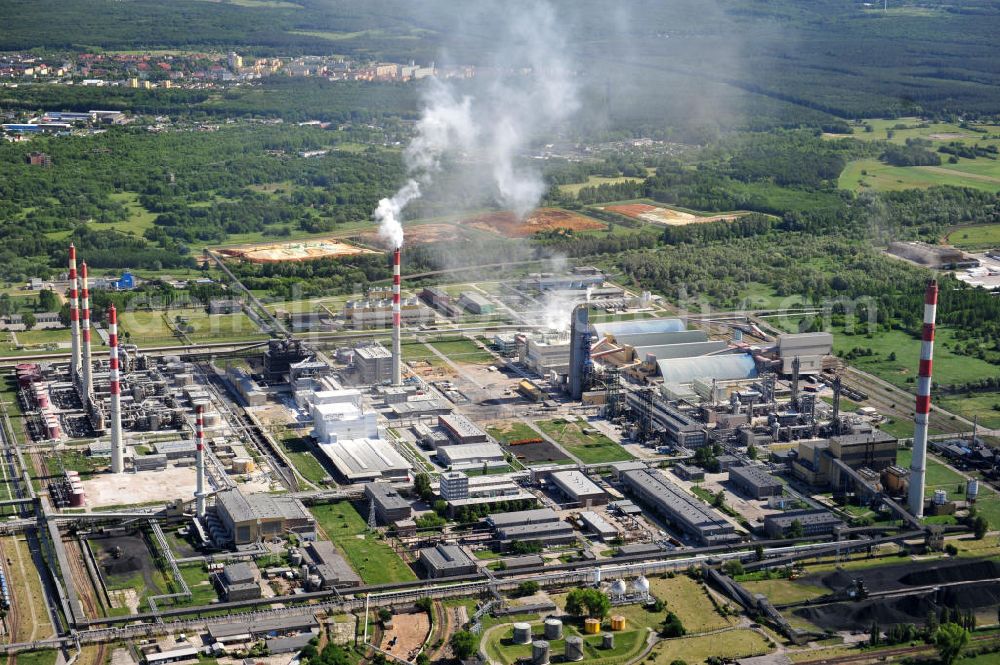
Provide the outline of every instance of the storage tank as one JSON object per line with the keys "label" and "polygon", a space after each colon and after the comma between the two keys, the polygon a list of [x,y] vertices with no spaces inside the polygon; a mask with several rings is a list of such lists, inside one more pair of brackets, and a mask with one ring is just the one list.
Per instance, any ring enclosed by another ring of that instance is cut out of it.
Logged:
{"label": "storage tank", "polygon": [[550,658],[550,645],[548,641],[540,640],[532,642],[532,665],[548,665]]}
{"label": "storage tank", "polygon": [[561,620],[554,618],[547,618],[544,623],[544,635],[547,640],[556,640],[562,638],[563,625]]}
{"label": "storage tank", "polygon": [[513,625],[513,644],[527,644],[531,642],[532,637],[532,633],[530,624],[525,622],[518,622]]}
{"label": "storage tank", "polygon": [[625,581],[621,579],[618,579],[613,582],[611,586],[611,594],[614,596],[624,596],[627,591],[627,585]]}
{"label": "storage tank", "polygon": [[205,427],[214,427],[220,425],[220,416],[218,412],[214,411],[208,411],[206,410],[203,414],[203,422]]}
{"label": "storage tank", "polygon": [[70,507],[83,507],[85,503],[85,495],[82,487],[75,487],[71,490],[70,497]]}
{"label": "storage tank", "polygon": [[972,479],[967,482],[966,491],[966,496],[968,501],[972,502],[976,500],[978,496],[979,488],[979,481],[975,479]]}
{"label": "storage tank", "polygon": [[634,585],[635,591],[642,596],[648,595],[650,589],[650,585],[648,580],[644,576],[640,576],[639,578],[635,580]]}
{"label": "storage tank", "polygon": [[602,636],[602,641],[601,648],[606,650],[610,650],[614,648],[614,633],[607,633]]}
{"label": "storage tank", "polygon": [[940,489],[934,491],[933,502],[936,505],[944,505],[947,501],[947,491]]}
{"label": "storage tank", "polygon": [[579,661],[583,659],[583,639],[578,636],[572,636],[565,639],[565,661]]}
{"label": "storage tank", "polygon": [[234,473],[252,473],[255,467],[253,459],[248,457],[240,457],[238,458],[234,458],[232,462]]}
{"label": "storage tank", "polygon": [[303,560],[303,556],[301,550],[296,548],[290,550],[289,555],[289,561],[292,566],[297,566],[301,565]]}
{"label": "storage tank", "polygon": [[599,619],[593,618],[586,618],[584,624],[584,632],[587,634],[596,634],[600,633],[600,629],[601,623]]}
{"label": "storage tank", "polygon": [[626,621],[624,616],[620,615],[613,615],[610,620],[611,629],[614,631],[619,631],[624,630]]}

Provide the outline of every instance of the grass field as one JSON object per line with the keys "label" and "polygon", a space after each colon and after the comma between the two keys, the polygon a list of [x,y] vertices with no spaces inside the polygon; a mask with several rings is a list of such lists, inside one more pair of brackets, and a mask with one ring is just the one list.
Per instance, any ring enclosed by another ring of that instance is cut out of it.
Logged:
{"label": "grass field", "polygon": [[798,602],[809,600],[827,594],[828,590],[823,587],[801,583],[797,581],[785,579],[772,579],[768,580],[749,581],[741,583],[753,594],[763,593],[774,605]]}
{"label": "grass field", "polygon": [[287,432],[286,436],[282,436],[279,440],[285,455],[294,465],[298,472],[309,481],[315,484],[321,483],[331,475],[311,450],[306,439],[298,436],[293,432]]}
{"label": "grass field", "polygon": [[980,425],[992,429],[1000,428],[1000,410],[994,407],[1000,406],[1000,392],[986,392],[984,393],[974,393],[970,395],[951,395],[935,397],[937,404],[947,410],[967,418],[971,420],[974,416],[978,416]]}
{"label": "grass field", "polygon": [[667,665],[679,659],[690,665],[698,665],[706,661],[709,657],[714,656],[731,661],[736,659],[768,653],[769,649],[764,637],[755,631],[743,629],[737,629],[710,635],[686,637],[662,641],[654,649],[651,655],[652,665]]}
{"label": "grass field", "polygon": [[557,186],[563,192],[575,196],[585,187],[595,187],[604,184],[618,184],[624,182],[636,182],[637,178],[632,178],[621,176],[614,177],[598,176],[590,176],[584,183],[574,183]]}
{"label": "grass field", "polygon": [[654,578],[650,580],[651,593],[666,603],[667,608],[678,616],[688,632],[693,633],[722,629],[734,625],[734,620],[722,616],[715,608],[701,584],[685,575],[678,575],[673,578]]}
{"label": "grass field", "polygon": [[957,227],[949,232],[946,237],[947,242],[964,249],[989,249],[1000,245],[1000,224],[985,224],[982,225]]}
{"label": "grass field", "polygon": [[[194,342],[231,341],[262,339],[264,335],[245,313],[227,314],[209,314],[199,308],[162,311],[134,311],[121,313],[119,320],[122,333],[129,333],[126,341],[143,346],[169,345],[190,340]],[[178,335],[175,331],[179,325],[184,325],[187,332],[183,335]],[[183,321],[179,323],[176,317],[181,317]]]}
{"label": "grass field", "polygon": [[474,342],[465,338],[455,338],[429,342],[433,347],[453,361],[457,363],[482,364],[491,364],[495,359],[490,353],[482,349]]}
{"label": "grass field", "polygon": [[38,330],[25,331],[13,333],[9,332],[0,332],[0,354],[12,355],[36,353],[41,350],[68,348],[71,340],[71,334],[69,329],[36,329]]}
{"label": "grass field", "polygon": [[527,424],[522,422],[509,422],[499,426],[495,426],[487,427],[488,434],[503,444],[506,444],[512,441],[524,439],[539,438],[539,432]]}
{"label": "grass field", "polygon": [[559,419],[544,421],[536,421],[536,425],[546,434],[562,446],[571,454],[577,457],[586,464],[613,462],[630,460],[634,457],[626,451],[623,447],[601,433],[589,433],[585,434],[583,430],[587,427],[585,423],[571,422]]}
{"label": "grass field", "polygon": [[[919,361],[920,342],[909,335],[897,330],[886,332],[881,331],[869,338],[858,329],[852,336],[839,329],[834,331],[834,353],[846,353],[855,348],[870,349],[875,353],[871,356],[862,356],[850,361],[851,365],[871,373],[908,391],[912,391],[914,385],[906,379],[915,379]],[[935,382],[942,384],[963,383],[997,375],[997,367],[988,362],[974,357],[954,354],[951,348],[955,339],[954,331],[946,327],[938,327],[936,335],[934,373]],[[890,359],[891,354],[895,354],[895,359]]]}
{"label": "grass field", "polygon": [[139,201],[139,194],[132,192],[111,193],[109,198],[124,205],[129,213],[129,218],[121,222],[105,223],[92,222],[94,229],[103,230],[113,229],[124,233],[142,236],[146,230],[154,227],[153,221],[158,215],[144,208]]}
{"label": "grass field", "polygon": [[310,509],[322,530],[341,550],[354,569],[366,584],[381,584],[417,580],[416,576],[413,572],[385,541],[380,540],[374,535],[367,532],[367,522],[349,502],[342,501],[337,503],[313,506]]}
{"label": "grass field", "polygon": [[[949,499],[954,500],[964,499],[965,478],[942,463],[932,455],[928,455],[927,462],[925,496],[930,498],[936,489],[946,490]],[[1000,528],[1000,493],[980,482],[980,493],[976,505],[977,512],[988,520],[992,528]],[[908,469],[912,458],[912,450],[900,450],[897,457],[897,464]],[[959,486],[963,488],[959,493]]]}
{"label": "grass field", "polygon": [[[616,633],[614,649],[604,650],[600,648],[602,637],[598,635],[584,635],[584,663],[610,663],[625,662],[640,651],[646,632],[638,630],[627,630]],[[512,644],[512,629],[511,625],[497,627],[485,636],[484,650],[491,659],[506,665],[510,665],[519,661],[530,660],[532,644]],[[552,655],[561,654],[565,651],[565,639],[549,640]],[[564,627],[564,635],[569,636],[582,635],[575,625],[567,623]],[[533,624],[533,631],[536,636],[542,635],[542,624]]]}

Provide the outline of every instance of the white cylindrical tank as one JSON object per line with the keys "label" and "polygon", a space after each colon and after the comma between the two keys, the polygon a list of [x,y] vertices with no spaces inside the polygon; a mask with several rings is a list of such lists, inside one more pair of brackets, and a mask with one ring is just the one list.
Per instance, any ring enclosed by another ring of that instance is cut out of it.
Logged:
{"label": "white cylindrical tank", "polygon": [[933,502],[936,505],[944,505],[947,501],[947,491],[940,489],[934,491]]}
{"label": "white cylindrical tank", "polygon": [[567,637],[565,641],[565,660],[573,662],[579,661],[583,659],[583,638],[576,636]]}
{"label": "white cylindrical tank", "polygon": [[554,618],[549,618],[544,621],[544,633],[546,640],[559,640],[562,636],[563,628],[563,624],[561,620]]}
{"label": "white cylindrical tank", "polygon": [[967,482],[966,492],[967,500],[971,501],[975,501],[978,495],[979,491],[979,481],[975,479],[972,479]]}
{"label": "white cylindrical tank", "polygon": [[518,622],[513,625],[513,642],[516,644],[527,644],[531,642],[532,634],[530,624],[525,622]]}

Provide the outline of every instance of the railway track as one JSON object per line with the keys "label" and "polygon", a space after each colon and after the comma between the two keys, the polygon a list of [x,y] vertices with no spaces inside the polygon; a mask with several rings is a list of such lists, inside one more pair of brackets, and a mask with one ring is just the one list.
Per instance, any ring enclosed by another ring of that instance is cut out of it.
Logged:
{"label": "railway track", "polygon": [[[870,651],[865,653],[844,655],[828,658],[822,658],[804,661],[798,661],[797,665],[844,665],[865,663],[878,661],[882,662],[898,656],[911,656],[935,651],[935,646],[923,644],[915,646],[904,646],[888,649]],[[999,638],[995,635],[984,635],[982,636],[974,636],[969,640],[973,644],[997,642]]]}

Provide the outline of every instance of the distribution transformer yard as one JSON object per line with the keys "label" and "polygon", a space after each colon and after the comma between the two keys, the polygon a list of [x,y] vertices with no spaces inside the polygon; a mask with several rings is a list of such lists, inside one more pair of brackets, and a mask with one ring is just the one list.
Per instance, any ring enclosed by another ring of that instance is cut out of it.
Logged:
{"label": "distribution transformer yard", "polygon": [[[133,655],[149,663],[244,655],[262,647],[277,655],[322,635],[397,661],[414,662],[421,652],[446,657],[456,634],[474,634],[480,659],[496,663],[634,659],[666,638],[655,608],[666,603],[696,645],[699,634],[723,630],[722,656],[752,659],[779,642],[784,653],[806,653],[813,643],[839,634],[846,645],[876,622],[887,630],[947,614],[989,621],[1000,598],[996,561],[970,530],[968,517],[995,504],[996,455],[976,437],[927,437],[931,347],[924,343],[914,449],[878,427],[885,417],[864,406],[864,385],[847,377],[828,333],[775,333],[752,314],[710,319],[673,315],[646,293],[634,294],[588,266],[501,283],[465,284],[460,306],[425,288],[436,331],[401,321],[400,250],[395,251],[389,338],[377,330],[298,338],[276,325],[271,341],[189,355],[119,343],[120,313],[110,307],[94,342],[85,265],[78,277],[73,247],[69,262],[72,347],[66,357],[10,364],[17,401],[4,411],[4,473],[11,498],[3,503],[4,601],[12,618],[32,611],[49,629],[1,647],[7,654],[41,647],[105,649],[124,640],[139,646]],[[563,328],[548,328],[545,301],[558,290]],[[934,339],[931,284],[924,341]],[[609,603],[602,614],[572,609],[579,603]]]}

